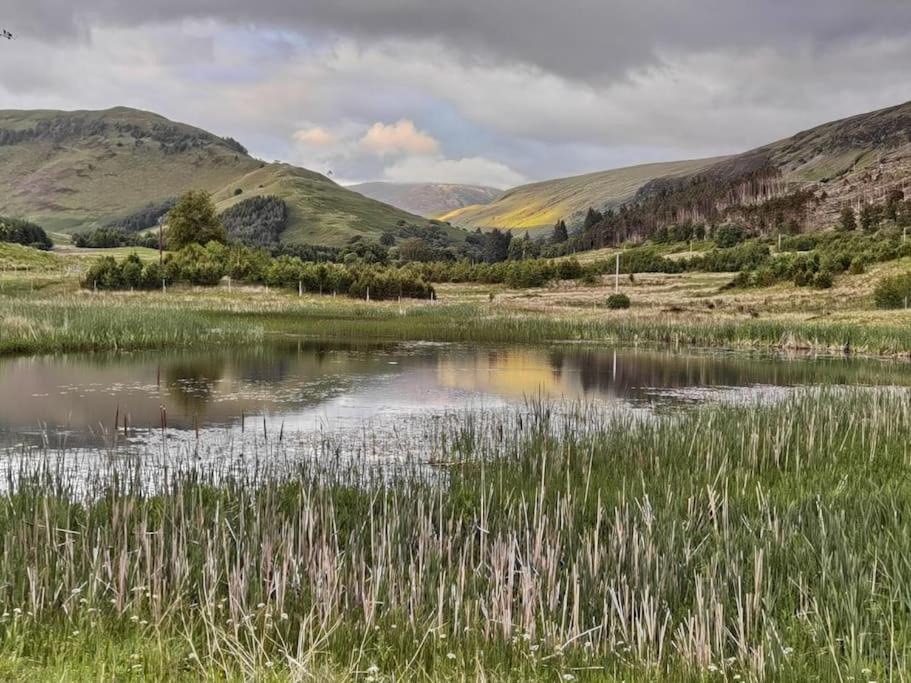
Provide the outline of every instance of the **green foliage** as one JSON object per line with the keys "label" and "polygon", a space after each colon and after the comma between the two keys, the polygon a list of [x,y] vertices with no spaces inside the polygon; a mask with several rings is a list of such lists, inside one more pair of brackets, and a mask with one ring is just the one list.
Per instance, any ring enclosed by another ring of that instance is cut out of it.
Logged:
{"label": "green foliage", "polygon": [[857,223],[855,213],[853,209],[849,207],[845,207],[842,211],[839,220],[838,229],[844,232],[854,231],[857,227]]}
{"label": "green foliage", "polygon": [[407,261],[427,262],[434,259],[435,253],[432,247],[423,239],[419,237],[413,237],[401,241],[398,245],[398,254],[400,259]]}
{"label": "green foliage", "polygon": [[159,248],[159,236],[156,232],[142,235],[128,232],[121,228],[103,227],[86,232],[77,233],[73,235],[73,244],[78,248],[95,248],[93,249],[124,247],[143,247],[155,249]]}
{"label": "green foliage", "polygon": [[555,244],[560,244],[565,242],[569,239],[567,227],[565,221],[561,219],[555,224],[551,238],[551,242]]}
{"label": "green foliage", "polygon": [[881,309],[896,309],[905,308],[911,305],[911,272],[899,275],[882,278],[877,284],[874,290],[874,300],[877,307]]}
{"label": "green foliage", "polygon": [[219,218],[224,226],[230,239],[249,246],[260,247],[269,247],[278,243],[287,226],[288,216],[288,206],[282,199],[272,196],[257,196],[241,201],[222,213]]}
{"label": "green foliage", "polygon": [[151,203],[123,217],[110,220],[105,227],[119,229],[126,232],[137,232],[157,226],[160,220],[164,218],[177,202],[176,198],[170,198],[161,202]]}
{"label": "green foliage", "polygon": [[45,230],[36,224],[20,219],[4,217],[0,216],[0,242],[14,243],[29,246],[43,250],[49,250],[53,245]]}
{"label": "green foliage", "polygon": [[182,195],[174,206],[168,213],[167,224],[167,236],[169,248],[173,250],[179,250],[191,244],[206,244],[212,241],[224,243],[227,239],[226,231],[216,213],[215,207],[208,192],[201,190],[191,190]]}
{"label": "green foliage", "polygon": [[289,254],[271,258],[266,252],[238,245],[227,246],[217,242],[211,242],[205,246],[191,244],[177,252],[168,254],[163,264],[152,262],[144,264],[134,254],[119,262],[112,257],[102,257],[91,266],[82,281],[83,287],[97,290],[158,289],[163,285],[184,284],[203,286],[215,286],[226,276],[239,283],[258,284],[297,291],[299,287],[310,293],[341,293],[358,298],[365,298],[369,287],[371,300],[399,298],[430,298],[434,292],[415,267],[400,268],[356,263],[349,265],[307,262]]}
{"label": "green foliage", "polygon": [[606,304],[607,308],[614,310],[625,309],[630,308],[631,304],[630,298],[626,294],[620,293],[613,293],[607,297]]}
{"label": "green foliage", "polygon": [[727,224],[717,227],[713,234],[713,238],[716,244],[720,248],[725,249],[733,247],[743,242],[746,238],[746,232],[742,226],[735,224]]}
{"label": "green foliage", "polygon": [[821,270],[815,274],[812,285],[816,289],[820,289],[822,290],[831,288],[833,285],[833,277],[831,272],[827,270]]}

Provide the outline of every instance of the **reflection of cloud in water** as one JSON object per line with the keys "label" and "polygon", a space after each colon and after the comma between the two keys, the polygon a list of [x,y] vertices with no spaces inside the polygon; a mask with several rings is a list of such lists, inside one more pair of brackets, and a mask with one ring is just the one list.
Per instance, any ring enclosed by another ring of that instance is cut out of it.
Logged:
{"label": "reflection of cloud in water", "polygon": [[633,407],[651,411],[707,401],[745,402],[759,397],[777,400],[797,386],[829,384],[910,385],[911,366],[840,359],[793,359],[727,354],[700,354],[642,350],[616,350],[578,345],[539,347],[493,347],[433,344],[363,346],[291,343],[251,348],[185,352],[0,359],[0,446],[21,443],[100,448],[110,445],[115,414],[129,419],[131,440],[148,440],[160,428],[162,404],[173,435],[184,429],[194,438],[197,424],[207,439],[240,430],[242,420],[248,429],[260,429],[264,416],[268,433],[331,431],[380,434],[410,420],[469,408],[492,411],[523,403],[527,397],[595,401],[617,410]]}

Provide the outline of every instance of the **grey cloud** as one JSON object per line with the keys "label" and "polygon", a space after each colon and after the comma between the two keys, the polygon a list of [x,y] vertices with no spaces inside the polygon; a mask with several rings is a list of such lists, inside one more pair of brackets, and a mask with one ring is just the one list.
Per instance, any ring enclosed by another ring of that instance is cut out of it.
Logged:
{"label": "grey cloud", "polygon": [[87,26],[160,22],[186,18],[213,18],[230,23],[263,26],[315,34],[327,32],[377,40],[386,38],[433,39],[458,50],[463,58],[529,64],[567,77],[594,80],[610,79],[638,66],[656,63],[663,52],[698,52],[715,49],[740,49],[766,46],[783,49],[808,45],[824,53],[847,41],[864,37],[903,37],[911,33],[911,4],[903,0],[671,0],[602,1],[594,0],[461,0],[259,0],[147,0],[138,3],[109,0],[16,0],[4,20],[22,32],[51,39],[84,36]]}

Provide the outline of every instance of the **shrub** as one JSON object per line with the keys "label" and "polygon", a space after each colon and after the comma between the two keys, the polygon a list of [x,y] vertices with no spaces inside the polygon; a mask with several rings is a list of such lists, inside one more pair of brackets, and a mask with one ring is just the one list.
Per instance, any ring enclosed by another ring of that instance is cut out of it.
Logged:
{"label": "shrub", "polygon": [[614,310],[621,309],[627,309],[631,307],[631,302],[628,296],[622,293],[615,293],[608,296],[606,302],[607,308]]}
{"label": "shrub", "polygon": [[855,275],[859,275],[864,273],[866,269],[866,261],[864,257],[858,256],[853,259],[850,266],[849,270],[850,274]]}
{"label": "shrub", "polygon": [[735,224],[725,224],[716,229],[713,236],[715,242],[718,247],[724,249],[733,247],[743,242],[746,236],[744,229],[740,226]]}
{"label": "shrub", "polygon": [[911,303],[911,273],[901,274],[884,278],[878,282],[874,290],[874,300],[877,308],[884,309],[897,309],[905,307]]}
{"label": "shrub", "polygon": [[833,285],[833,277],[830,271],[826,270],[821,270],[813,277],[813,287],[817,289],[830,289]]}

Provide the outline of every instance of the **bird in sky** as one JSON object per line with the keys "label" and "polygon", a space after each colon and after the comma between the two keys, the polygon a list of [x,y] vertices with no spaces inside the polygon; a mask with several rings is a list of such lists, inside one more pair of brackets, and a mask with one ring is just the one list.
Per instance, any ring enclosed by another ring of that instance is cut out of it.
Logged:
{"label": "bird in sky", "polygon": [[14,35],[10,32],[7,30],[3,29],[1,33],[0,31],[0,36],[9,40],[14,39]]}

